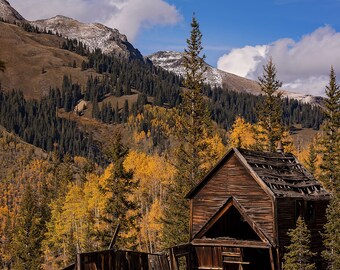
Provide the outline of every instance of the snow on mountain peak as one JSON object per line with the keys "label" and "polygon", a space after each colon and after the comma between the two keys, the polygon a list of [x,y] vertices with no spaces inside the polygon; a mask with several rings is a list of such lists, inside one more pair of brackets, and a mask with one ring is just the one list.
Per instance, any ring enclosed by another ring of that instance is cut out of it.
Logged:
{"label": "snow on mountain peak", "polygon": [[[207,70],[205,74],[205,82],[211,86],[222,87],[222,88],[238,92],[243,92],[250,93],[256,95],[261,95],[261,90],[259,84],[255,81],[232,74],[218,69],[206,64]],[[185,69],[183,65],[184,52],[162,51],[153,54],[147,57],[153,62],[154,65],[159,66],[171,72],[173,72],[180,76],[184,77],[185,73]],[[304,103],[319,104],[323,98],[309,95],[301,94],[288,91],[282,90],[283,96],[286,97],[298,100]]]}
{"label": "snow on mountain peak", "polygon": [[[147,57],[153,62],[154,65],[159,66],[171,72],[173,72],[180,76],[184,77],[185,73],[185,69],[183,65],[184,52],[165,51],[160,51]],[[219,70],[216,69],[207,64],[206,65],[207,69],[205,75],[205,80],[204,82],[210,85],[220,87],[222,86],[222,76]]]}
{"label": "snow on mountain peak", "polygon": [[8,1],[4,0],[0,0],[0,18],[1,18],[6,21],[13,22],[25,20],[23,16],[22,16],[12,7]]}
{"label": "snow on mountain peak", "polygon": [[99,47],[104,53],[112,53],[118,56],[128,58],[136,58],[143,59],[143,58],[139,51],[132,46],[128,41],[126,36],[120,33],[117,29],[113,29],[99,23],[91,23],[89,24],[80,22],[74,19],[60,15],[48,19],[31,22],[34,25],[42,29],[50,30],[55,33],[58,32],[64,37],[78,40],[85,44],[90,50],[94,50]]}

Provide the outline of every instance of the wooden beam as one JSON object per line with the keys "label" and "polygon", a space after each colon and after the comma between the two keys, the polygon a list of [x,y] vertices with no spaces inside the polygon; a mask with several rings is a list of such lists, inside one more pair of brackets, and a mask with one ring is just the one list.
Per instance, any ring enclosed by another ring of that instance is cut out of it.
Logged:
{"label": "wooden beam", "polygon": [[233,201],[231,197],[230,197],[220,209],[204,226],[194,237],[195,238],[202,238],[207,231],[226,213],[233,204]]}
{"label": "wooden beam", "polygon": [[275,270],[275,266],[274,261],[273,251],[271,247],[269,250],[270,259],[271,269],[271,270]]}
{"label": "wooden beam", "polygon": [[280,254],[278,246],[276,249],[276,258],[277,266],[277,270],[280,270],[281,269],[280,258]]}
{"label": "wooden beam", "polygon": [[223,268],[221,267],[210,267],[204,266],[200,266],[196,269],[209,270],[223,270]]}
{"label": "wooden beam", "polygon": [[277,207],[277,198],[275,197],[272,202],[273,219],[273,239],[275,243],[275,246],[277,246],[279,245],[278,234],[278,225],[277,218],[278,220]]}
{"label": "wooden beam", "polygon": [[236,264],[240,264],[249,265],[250,263],[250,262],[236,261],[223,261],[223,263]]}
{"label": "wooden beam", "polygon": [[189,236],[190,242],[193,238],[193,199],[190,199],[190,213],[189,228]]}
{"label": "wooden beam", "polygon": [[234,206],[235,206],[242,216],[251,227],[256,233],[263,242],[268,243],[270,242],[269,238],[259,227],[252,219],[250,219],[245,210],[238,202],[237,199],[233,199]]}
{"label": "wooden beam", "polygon": [[272,246],[268,243],[266,243],[259,241],[249,241],[245,240],[229,239],[195,239],[191,242],[194,247],[197,246],[215,246],[236,247],[257,248],[264,249],[268,249]]}

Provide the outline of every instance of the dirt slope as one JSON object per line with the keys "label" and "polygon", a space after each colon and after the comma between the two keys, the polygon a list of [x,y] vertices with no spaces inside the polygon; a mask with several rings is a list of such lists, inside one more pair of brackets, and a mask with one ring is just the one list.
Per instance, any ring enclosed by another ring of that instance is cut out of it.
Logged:
{"label": "dirt slope", "polygon": [[[38,98],[47,93],[50,86],[55,87],[61,87],[63,77],[65,74],[71,76],[73,82],[78,82],[84,85],[89,75],[95,73],[91,71],[81,71],[80,67],[82,62],[85,58],[69,51],[60,49],[60,45],[63,41],[63,38],[53,35],[32,33],[26,32],[21,28],[15,25],[0,22],[0,59],[4,61],[6,66],[6,71],[0,74],[0,79],[3,90],[21,89],[27,98]],[[76,68],[71,67],[74,61],[76,61]]]}

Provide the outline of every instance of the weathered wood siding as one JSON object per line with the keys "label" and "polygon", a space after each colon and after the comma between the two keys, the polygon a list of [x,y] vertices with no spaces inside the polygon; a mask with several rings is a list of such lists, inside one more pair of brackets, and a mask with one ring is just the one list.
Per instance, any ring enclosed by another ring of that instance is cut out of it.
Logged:
{"label": "weathered wood siding", "polygon": [[255,221],[262,231],[269,237],[274,239],[274,229],[273,222],[274,218],[272,201],[269,195],[261,188],[234,154],[233,154],[211,178],[206,184],[195,196],[192,200],[192,213],[191,228],[192,234],[191,238],[195,235],[218,210],[230,196],[234,197],[245,210],[251,219]]}
{"label": "weathered wood siding", "polygon": [[170,267],[167,255],[163,254],[150,254],[141,252],[125,251],[104,250],[96,252],[82,253],[77,254],[76,264],[64,269],[64,270],[68,269],[69,270],[73,269],[76,270],[95,270],[99,269],[104,270],[165,270],[170,270]]}
{"label": "weathered wood siding", "polygon": [[[282,259],[283,255],[285,251],[285,247],[290,244],[290,239],[287,233],[289,229],[294,229],[296,226],[296,201],[302,199],[290,198],[278,198],[277,201],[277,208],[278,228],[279,244],[280,258]],[[322,239],[321,232],[323,231],[323,227],[327,221],[326,218],[326,209],[328,204],[328,200],[321,200],[317,201],[314,201],[315,205],[315,216],[310,222],[306,222],[308,227],[311,232],[312,239],[311,240],[311,250],[319,255],[314,259],[318,264],[318,269],[324,269],[319,263],[321,259],[320,254],[323,249]]]}

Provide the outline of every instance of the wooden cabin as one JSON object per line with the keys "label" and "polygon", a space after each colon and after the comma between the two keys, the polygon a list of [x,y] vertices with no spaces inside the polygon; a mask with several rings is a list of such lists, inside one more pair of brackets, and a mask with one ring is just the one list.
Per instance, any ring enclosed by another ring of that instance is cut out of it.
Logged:
{"label": "wooden cabin", "polygon": [[232,148],[220,161],[189,193],[187,197],[190,201],[190,244],[172,249],[172,255],[175,261],[186,264],[188,269],[220,269],[227,270],[254,269],[267,270],[282,269],[282,260],[285,248],[291,242],[287,234],[288,230],[295,227],[298,216],[302,215],[312,234],[312,251],[319,253],[315,260],[318,269],[323,269],[320,254],[322,247],[322,239],[320,234],[326,221],[325,212],[329,199],[329,195],[315,179],[298,161],[292,154],[261,152]]}

